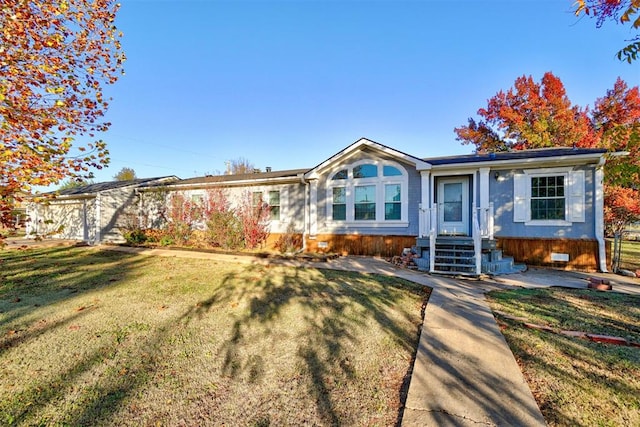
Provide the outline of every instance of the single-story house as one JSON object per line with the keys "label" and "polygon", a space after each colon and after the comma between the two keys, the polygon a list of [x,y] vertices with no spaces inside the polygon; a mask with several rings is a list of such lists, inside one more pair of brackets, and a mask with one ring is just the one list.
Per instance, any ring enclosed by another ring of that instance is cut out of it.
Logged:
{"label": "single-story house", "polygon": [[603,168],[608,154],[603,149],[558,148],[426,158],[414,156],[368,139],[362,138],[312,168],[230,175],[209,176],[163,182],[150,182],[137,187],[141,221],[146,226],[154,224],[159,203],[165,203],[171,192],[180,192],[195,200],[206,196],[208,188],[224,188],[230,200],[246,190],[259,195],[271,206],[269,245],[290,229],[302,236],[305,250],[367,255],[393,256],[402,253],[404,248],[414,248],[420,257],[420,268],[433,272],[466,273],[513,271],[513,259],[501,257],[503,252],[524,263],[578,269],[607,270],[603,214]]}
{"label": "single-story house", "polygon": [[[27,214],[29,218],[26,224],[26,233],[27,237],[44,236],[56,239],[62,239],[81,240],[91,244],[106,242],[124,242],[119,228],[124,226],[130,215],[137,217],[137,200],[136,189],[143,185],[155,183],[164,183],[179,179],[173,175],[168,177],[150,178],[97,183],[70,188],[44,194],[27,204]],[[130,211],[135,208],[135,212]]]}

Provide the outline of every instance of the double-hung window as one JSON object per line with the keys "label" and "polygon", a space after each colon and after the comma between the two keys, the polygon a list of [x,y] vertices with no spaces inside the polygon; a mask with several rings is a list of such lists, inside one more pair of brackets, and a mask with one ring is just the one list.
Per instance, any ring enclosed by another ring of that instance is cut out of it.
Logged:
{"label": "double-hung window", "polygon": [[402,199],[401,194],[401,184],[385,184],[385,220],[400,220],[401,218]]}
{"label": "double-hung window", "polygon": [[354,215],[355,220],[376,221],[376,185],[367,185],[365,186],[355,186]]}
{"label": "double-hung window", "polygon": [[280,191],[274,190],[276,191],[269,191],[268,196],[268,201],[270,212],[270,220],[280,220]]}
{"label": "double-hung window", "polygon": [[531,196],[530,200],[531,216],[531,220],[565,220],[566,213],[565,210],[566,205],[565,194],[565,180],[563,175],[550,176],[531,177]]}
{"label": "double-hung window", "polygon": [[342,221],[346,220],[346,187],[342,186],[343,187],[332,187],[332,220],[337,221]]}
{"label": "double-hung window", "polygon": [[573,222],[585,222],[585,173],[582,169],[574,171],[570,168],[548,168],[546,169],[525,170],[524,173],[514,175],[514,222],[523,222],[529,225],[569,225]]}

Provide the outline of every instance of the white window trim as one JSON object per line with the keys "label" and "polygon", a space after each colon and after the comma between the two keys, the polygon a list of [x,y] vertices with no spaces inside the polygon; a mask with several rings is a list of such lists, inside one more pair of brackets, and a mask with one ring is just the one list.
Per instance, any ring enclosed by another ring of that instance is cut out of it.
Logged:
{"label": "white window trim", "polygon": [[[569,226],[576,222],[585,222],[585,174],[583,170],[578,170],[574,171],[571,167],[562,167],[560,168],[547,168],[528,170],[524,170],[522,174],[518,174],[514,175],[514,222],[522,222],[527,226]],[[530,203],[531,199],[531,179],[535,177],[548,177],[551,176],[563,176],[565,184],[565,220],[532,220]]]}
{"label": "white window trim", "polygon": [[[331,170],[327,175],[326,192],[326,225],[331,228],[369,227],[373,228],[396,227],[408,227],[408,174],[405,168],[397,162],[385,160],[363,159],[347,165],[342,164]],[[355,186],[376,185],[376,220],[355,220],[354,216],[355,192]],[[401,220],[384,220],[385,212],[385,185],[399,184],[401,188]],[[345,187],[346,209],[346,220],[333,220],[333,191],[334,187]],[[364,164],[374,164],[378,169],[378,176],[371,178],[353,178],[353,168]],[[400,171],[402,175],[385,177],[383,174],[384,166],[392,166]],[[334,174],[346,168],[348,172],[347,179],[332,180]]]}
{"label": "white window trim", "polygon": [[265,186],[253,187],[250,189],[251,193],[262,193],[262,199],[264,204],[265,202],[268,206],[269,198],[269,191],[279,191],[280,195],[279,205],[280,207],[280,216],[278,220],[269,219],[269,224],[282,224],[287,222],[288,190],[289,187],[285,185],[280,185],[276,186]]}

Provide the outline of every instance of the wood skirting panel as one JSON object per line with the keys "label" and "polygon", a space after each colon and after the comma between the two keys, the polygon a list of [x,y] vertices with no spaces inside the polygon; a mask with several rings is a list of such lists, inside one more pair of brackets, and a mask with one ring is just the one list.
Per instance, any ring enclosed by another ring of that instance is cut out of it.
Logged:
{"label": "wood skirting panel", "polygon": [[[516,262],[523,263],[530,265],[548,266],[570,270],[578,270],[595,271],[599,270],[599,253],[597,240],[591,239],[556,239],[501,237],[496,237],[497,245],[505,255],[513,257]],[[568,255],[569,261],[552,261],[551,257],[552,253]],[[610,242],[606,243],[607,259],[610,259]]]}
{"label": "wood skirting panel", "polygon": [[267,237],[266,241],[263,245],[264,248],[270,250],[279,250],[279,243],[281,239],[292,239],[300,244],[297,245],[301,250],[302,246],[302,233],[287,234],[285,233],[270,233]]}
{"label": "wood skirting panel", "polygon": [[345,235],[326,234],[315,236],[314,240],[307,237],[307,252],[330,253],[335,253],[345,255],[358,255],[390,257],[401,254],[404,248],[409,248],[416,245],[416,236],[366,235]]}

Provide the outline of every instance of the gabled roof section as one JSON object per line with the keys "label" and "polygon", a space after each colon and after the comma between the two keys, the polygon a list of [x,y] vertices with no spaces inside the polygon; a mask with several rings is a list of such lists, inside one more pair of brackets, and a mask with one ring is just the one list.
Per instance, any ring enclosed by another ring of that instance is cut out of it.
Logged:
{"label": "gabled roof section", "polygon": [[175,189],[184,188],[201,188],[209,186],[220,186],[274,184],[298,180],[310,169],[307,168],[303,169],[297,169],[278,171],[260,172],[240,174],[220,175],[213,175],[179,180],[174,182],[153,184],[144,186],[145,189],[158,189],[158,187]]}
{"label": "gabled roof section", "polygon": [[367,149],[386,154],[402,162],[406,163],[413,164],[418,171],[431,169],[431,165],[424,160],[366,138],[360,138],[360,139],[310,170],[305,175],[306,180],[315,178],[323,171],[329,168],[336,163],[348,158],[360,151]]}
{"label": "gabled roof section", "polygon": [[540,161],[552,158],[563,158],[579,156],[586,158],[590,158],[597,159],[608,151],[604,149],[586,148],[575,148],[565,147],[563,148],[549,148],[522,150],[517,150],[506,152],[487,153],[439,157],[428,158],[422,159],[434,166],[457,165],[477,163],[489,163],[498,162],[515,163],[519,162],[526,163]]}
{"label": "gabled roof section", "polygon": [[47,195],[55,195],[58,197],[67,197],[71,198],[75,196],[88,196],[95,195],[101,192],[128,187],[138,187],[151,184],[160,184],[172,181],[178,180],[179,178],[175,176],[164,176],[166,177],[143,178],[131,180],[117,181],[111,181],[91,184],[45,193]]}

